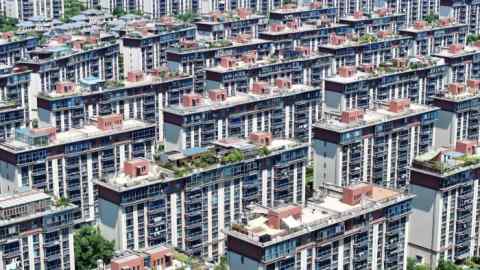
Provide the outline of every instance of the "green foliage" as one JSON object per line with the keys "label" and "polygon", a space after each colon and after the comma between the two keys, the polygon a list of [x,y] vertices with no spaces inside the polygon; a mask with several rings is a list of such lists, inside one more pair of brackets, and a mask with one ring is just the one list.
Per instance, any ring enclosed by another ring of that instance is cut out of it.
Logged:
{"label": "green foliage", "polygon": [[32,127],[34,128],[38,128],[38,119],[33,119],[32,122]]}
{"label": "green foliage", "polygon": [[3,16],[0,16],[0,32],[7,32],[16,31],[17,28],[16,25],[18,22],[18,20],[16,19]]}
{"label": "green foliage", "polygon": [[362,43],[371,43],[377,41],[377,39],[374,35],[370,34],[365,34],[363,35],[359,38],[359,42]]}
{"label": "green foliage", "polygon": [[102,259],[105,263],[109,263],[113,255],[114,249],[114,243],[104,239],[96,228],[92,226],[85,226],[75,232],[74,238],[75,256],[76,269],[95,269],[97,262],[97,260]]}
{"label": "green foliage", "polygon": [[60,197],[55,203],[56,206],[59,207],[64,207],[68,206],[70,202],[69,203],[69,199],[62,197]]}
{"label": "green foliage", "polygon": [[468,35],[467,38],[467,44],[471,44],[475,43],[475,42],[480,40],[480,35],[470,34],[472,35]]}
{"label": "green foliage", "polygon": [[441,260],[438,265],[437,270],[459,270],[462,268],[458,266],[457,266],[452,262],[451,261]]}
{"label": "green foliage", "polygon": [[313,182],[314,172],[314,170],[312,166],[308,166],[306,169],[306,182],[308,183]]}
{"label": "green foliage", "polygon": [[219,264],[217,264],[214,268],[214,270],[227,270],[229,269],[228,264],[228,262],[227,257],[223,256],[220,259]]}
{"label": "green foliage", "polygon": [[112,14],[113,16],[120,17],[126,15],[126,13],[122,8],[118,7],[117,7],[113,10]]}
{"label": "green foliage", "polygon": [[429,15],[425,16],[425,20],[428,24],[432,24],[438,21],[439,20],[439,16],[438,14],[430,13]]}
{"label": "green foliage", "polygon": [[223,163],[232,163],[241,161],[244,159],[244,155],[240,150],[236,149],[235,149],[223,157]]}
{"label": "green foliage", "polygon": [[83,3],[78,0],[65,0],[64,5],[64,15],[63,20],[66,21],[67,21],[72,17],[80,14],[81,11],[85,10]]}
{"label": "green foliage", "polygon": [[259,154],[262,156],[268,156],[271,152],[266,146],[262,146],[262,147],[258,149]]}
{"label": "green foliage", "polygon": [[178,14],[176,17],[176,19],[182,21],[186,23],[192,23],[196,18],[197,20],[198,16],[196,13],[192,12],[186,12],[182,14]]}
{"label": "green foliage", "polygon": [[408,257],[407,260],[407,270],[431,270],[429,269],[431,268],[426,265],[422,264],[418,264],[415,259],[416,258]]}

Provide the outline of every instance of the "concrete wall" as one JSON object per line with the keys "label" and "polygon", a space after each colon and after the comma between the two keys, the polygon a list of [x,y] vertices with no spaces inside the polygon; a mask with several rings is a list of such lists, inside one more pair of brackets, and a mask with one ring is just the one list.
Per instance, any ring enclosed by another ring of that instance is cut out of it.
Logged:
{"label": "concrete wall", "polygon": [[324,183],[341,184],[341,168],[340,164],[337,164],[337,161],[340,154],[340,148],[338,145],[328,142],[314,139],[312,143],[313,150],[314,154],[314,187],[317,188],[320,184]]}

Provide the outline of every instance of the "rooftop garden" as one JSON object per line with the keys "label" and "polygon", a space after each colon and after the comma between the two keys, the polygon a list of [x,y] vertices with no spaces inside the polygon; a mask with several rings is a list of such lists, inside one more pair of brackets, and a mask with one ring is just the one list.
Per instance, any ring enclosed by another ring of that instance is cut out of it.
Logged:
{"label": "rooftop garden", "polygon": [[417,160],[419,159],[414,160],[414,167],[420,169],[437,173],[442,174],[446,174],[454,171],[461,168],[465,168],[471,166],[480,165],[480,156],[474,155],[463,155],[458,157],[451,157],[451,162],[446,162],[432,158],[428,160]]}

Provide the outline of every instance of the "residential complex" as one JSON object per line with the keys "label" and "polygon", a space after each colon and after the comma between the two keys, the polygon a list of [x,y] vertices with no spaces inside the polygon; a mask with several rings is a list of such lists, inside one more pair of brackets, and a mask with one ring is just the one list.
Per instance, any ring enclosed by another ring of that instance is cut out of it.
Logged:
{"label": "residential complex", "polygon": [[307,202],[306,205],[292,204],[281,205],[274,207],[250,206],[242,223],[234,224],[227,234],[227,255],[231,270],[254,269],[282,269],[286,268],[315,269],[406,269],[407,247],[407,238],[411,224],[410,218],[412,195],[381,187],[365,184],[359,184],[344,188],[325,186],[319,194]]}
{"label": "residential complex", "polygon": [[18,61],[25,57],[27,57],[28,53],[35,49],[38,44],[38,38],[31,36],[16,35],[11,32],[6,32],[1,35],[0,40],[0,64],[11,65],[15,64]]}
{"label": "residential complex", "polygon": [[293,20],[296,21],[305,22],[317,20],[322,19],[326,19],[332,22],[336,21],[336,8],[325,4],[325,5],[320,2],[313,1],[313,2],[306,4],[302,6],[292,7],[287,6],[282,8],[276,9],[269,12],[269,16],[270,22],[281,23],[285,24],[286,23]]}
{"label": "residential complex", "polygon": [[324,183],[328,183],[341,186],[346,186],[361,182],[372,183],[389,187],[402,188],[408,184],[409,176],[409,167],[415,156],[427,152],[433,145],[435,134],[434,125],[438,115],[438,108],[412,103],[407,99],[376,103],[374,109],[356,109],[338,112],[326,113],[324,118],[313,126],[313,133],[314,167],[322,170],[315,170],[315,186],[319,186]]}
{"label": "residential complex", "polygon": [[392,13],[387,9],[383,8],[381,9],[377,9],[376,11],[369,14],[364,14],[360,12],[355,13],[352,15],[344,17],[339,20],[341,24],[346,24],[353,28],[353,32],[360,36],[371,33],[376,33],[382,31],[397,34],[399,30],[404,28],[406,25],[406,15],[402,13]]}
{"label": "residential complex", "polygon": [[440,9],[442,13],[450,17],[454,18],[456,22],[469,25],[469,32],[473,34],[480,34],[480,22],[479,18],[480,6],[480,2],[473,0],[460,1],[444,0],[440,0]]}
{"label": "residential complex", "polygon": [[118,249],[137,249],[166,243],[174,247],[184,250],[190,255],[214,258],[222,255],[225,250],[223,231],[240,218],[248,204],[256,203],[271,207],[278,202],[304,203],[305,199],[305,179],[307,160],[308,145],[285,139],[273,139],[270,133],[252,133],[249,140],[230,138],[217,141],[207,148],[198,148],[188,151],[168,151],[161,155],[158,164],[150,164],[148,160],[138,159],[124,161],[123,172],[114,177],[103,177],[97,181],[100,229],[107,239],[114,240]]}
{"label": "residential complex", "polygon": [[420,261],[435,266],[442,259],[454,261],[464,260],[469,257],[478,255],[479,242],[478,235],[479,224],[478,215],[479,208],[478,189],[478,143],[471,141],[458,141],[452,148],[438,148],[422,155],[418,156],[412,164],[410,184],[410,191],[417,196],[412,200],[412,210],[409,240],[409,253]]}
{"label": "residential complex", "polygon": [[442,49],[437,53],[433,54],[436,57],[444,59],[445,63],[448,67],[447,82],[453,82],[466,83],[470,79],[480,79],[480,48],[477,43],[473,46],[465,46],[458,44],[453,44],[449,46]]}
{"label": "residential complex", "polygon": [[75,269],[73,236],[74,214],[76,207],[70,204],[58,205],[51,196],[36,190],[22,191],[15,193],[2,192],[0,196],[0,230],[2,234],[0,238],[0,269],[55,269],[66,270]]}

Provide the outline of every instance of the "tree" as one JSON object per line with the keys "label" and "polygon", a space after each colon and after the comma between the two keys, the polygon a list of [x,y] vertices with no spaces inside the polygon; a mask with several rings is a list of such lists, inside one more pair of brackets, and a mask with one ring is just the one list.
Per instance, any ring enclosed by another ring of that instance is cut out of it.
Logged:
{"label": "tree", "polygon": [[80,14],[81,11],[85,10],[85,8],[82,3],[78,0],[65,0],[64,5],[64,15],[63,20],[66,21],[67,21],[72,17]]}
{"label": "tree", "polygon": [[425,16],[425,21],[430,24],[434,23],[435,22],[439,19],[439,15],[438,14],[430,13],[429,15]]}
{"label": "tree", "polygon": [[437,270],[460,270],[461,268],[455,265],[453,262],[445,260],[441,260],[438,265]]}
{"label": "tree", "polygon": [[117,7],[113,10],[112,15],[113,15],[117,17],[120,17],[126,15],[126,13],[122,8],[118,7]]}
{"label": "tree", "polygon": [[272,152],[265,146],[262,147],[258,149],[260,155],[262,156],[266,156],[270,154]]}
{"label": "tree", "polygon": [[223,157],[223,163],[231,163],[238,162],[244,159],[244,153],[237,149],[235,149]]}
{"label": "tree", "polygon": [[224,256],[220,257],[220,259],[219,264],[214,267],[214,270],[226,270],[230,269],[228,267],[228,262],[227,257]]}
{"label": "tree", "polygon": [[198,15],[196,13],[192,12],[185,12],[185,13],[177,15],[176,17],[177,19],[186,23],[190,23],[194,21],[194,20],[198,18]]}
{"label": "tree", "polygon": [[476,42],[476,41],[480,40],[480,35],[476,35],[473,34],[469,35],[467,37],[467,44],[471,44]]}
{"label": "tree", "polygon": [[0,32],[9,32],[14,31],[17,29],[16,25],[18,22],[18,20],[17,19],[1,16],[0,17]]}
{"label": "tree", "polygon": [[92,226],[85,226],[75,232],[74,239],[75,257],[76,269],[94,269],[96,266],[99,259],[103,260],[105,263],[109,263],[113,255],[114,249],[114,242],[105,240],[96,228]]}

